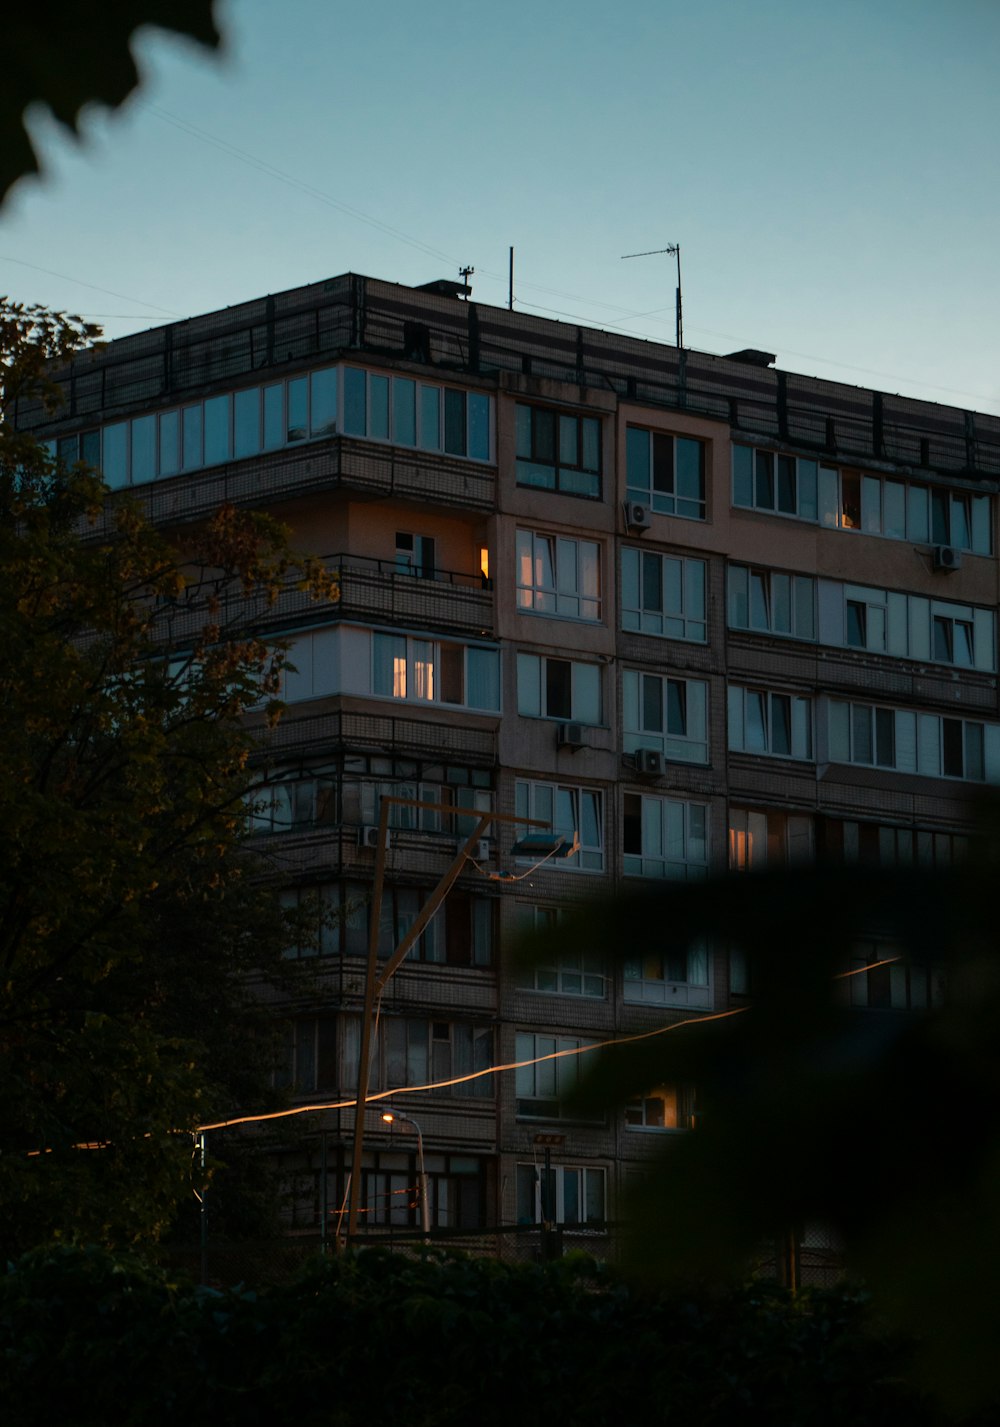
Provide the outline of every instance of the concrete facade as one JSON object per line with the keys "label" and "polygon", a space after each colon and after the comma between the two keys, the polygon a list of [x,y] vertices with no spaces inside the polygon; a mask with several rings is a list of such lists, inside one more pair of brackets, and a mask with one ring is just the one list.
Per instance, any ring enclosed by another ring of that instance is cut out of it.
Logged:
{"label": "concrete facade", "polygon": [[[115,342],[66,373],[67,409],[55,424],[23,412],[21,423],[102,467],[110,485],[131,487],[156,521],[177,532],[224,500],[268,509],[291,527],[295,545],[340,569],[341,601],[320,607],[289,591],[259,626],[293,645],[286,714],[272,741],[256,834],[288,896],[319,896],[345,915],[316,948],[324,1000],[281,1010],[289,1028],[286,1074],[304,1103],[334,1103],[353,1095],[374,850],[360,844],[384,793],[453,804],[454,819],[414,813],[391,833],[382,955],[388,954],[449,862],[472,810],[553,818],[582,849],[515,882],[489,873],[529,869],[511,856],[512,824],[493,825],[485,856],[463,874],[415,958],[403,964],[384,994],[372,1090],[461,1081],[395,1099],[423,1127],[434,1224],[470,1232],[550,1216],[593,1247],[623,1185],[651,1147],[690,1124],[692,1091],[670,1086],[602,1122],[578,1122],[555,1102],[577,1059],[552,1053],[745,1002],[751,988],[737,951],[693,949],[683,961],[639,948],[609,948],[609,959],[518,972],[509,955],[518,928],[644,881],[813,857],[946,861],[960,852],[977,787],[1000,778],[996,619],[1000,419],[796,376],[747,359],[713,357],[481,306],[474,301],[349,275]],[[293,1225],[309,1231],[343,1204],[353,1113],[317,1111],[287,1154]],[[416,1228],[414,1137],[366,1112],[364,1228]],[[858,1003],[917,1005],[940,991],[897,968],[852,981]],[[538,1064],[462,1081],[485,1065]],[[553,1172],[544,1205],[539,1169],[548,1153]]]}

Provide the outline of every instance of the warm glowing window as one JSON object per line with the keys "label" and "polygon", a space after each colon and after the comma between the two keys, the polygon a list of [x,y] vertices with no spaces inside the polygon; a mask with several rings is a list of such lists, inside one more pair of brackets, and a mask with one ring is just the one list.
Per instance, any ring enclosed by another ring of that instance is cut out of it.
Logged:
{"label": "warm glowing window", "polygon": [[572,539],[518,529],[516,539],[517,589],[516,594],[518,609],[522,612],[595,622],[601,620],[601,578],[600,547],[597,542]]}
{"label": "warm glowing window", "polygon": [[625,1108],[625,1124],[631,1129],[670,1130],[681,1130],[690,1128],[693,1111],[693,1096],[687,1088],[672,1086],[661,1086],[629,1102]]}

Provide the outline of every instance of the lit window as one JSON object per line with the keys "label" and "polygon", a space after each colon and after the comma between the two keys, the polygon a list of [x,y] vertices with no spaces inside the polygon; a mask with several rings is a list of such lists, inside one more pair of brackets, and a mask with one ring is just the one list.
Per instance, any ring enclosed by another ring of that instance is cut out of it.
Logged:
{"label": "lit window", "polygon": [[682,1087],[670,1086],[661,1086],[627,1103],[625,1109],[625,1124],[630,1129],[669,1130],[685,1130],[690,1128],[693,1114],[693,1097],[690,1091]]}
{"label": "lit window", "polygon": [[600,547],[597,542],[571,539],[518,529],[516,539],[517,581],[517,602],[519,611],[595,622],[601,619],[601,588]]}
{"label": "lit window", "polygon": [[626,958],[624,965],[623,997],[625,1001],[664,1006],[708,1008],[711,1004],[710,969],[707,943],[698,941],[687,947],[665,954],[657,952]]}
{"label": "lit window", "polygon": [[377,695],[403,700],[450,704],[488,711],[499,711],[499,659],[497,650],[483,647],[417,639],[402,635],[374,633],[372,637],[372,692]]}

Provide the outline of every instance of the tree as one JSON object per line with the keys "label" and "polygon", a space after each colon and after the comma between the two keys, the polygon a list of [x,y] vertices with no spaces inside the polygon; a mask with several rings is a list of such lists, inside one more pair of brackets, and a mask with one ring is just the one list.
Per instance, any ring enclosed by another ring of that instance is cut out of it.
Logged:
{"label": "tree", "polygon": [[328,597],[336,592],[316,563],[292,559],[281,527],[265,517],[224,508],[174,549],[130,501],[111,495],[92,470],[60,466],[45,448],[11,428],[13,401],[55,401],[48,365],[94,339],[94,329],[57,314],[0,303],[0,738],[5,776],[0,781],[0,1212],[8,1248],[71,1232],[115,1244],[158,1235],[192,1188],[192,1143],[180,1132],[265,1096],[268,1040],[248,976],[279,977],[290,929],[273,893],[255,880],[241,841],[255,745],[247,720],[266,730],[285,653],[240,622],[249,595],[272,600],[290,580]]}
{"label": "tree", "polygon": [[150,1427],[187,1420],[324,1422],[343,1427],[362,1421],[399,1420],[417,1427],[508,1427],[509,1423],[563,1420],[589,1427],[665,1422],[713,1427],[800,1423],[815,1427],[947,1426],[939,1409],[899,1380],[900,1344],[885,1333],[863,1331],[864,1300],[850,1289],[794,1298],[762,1287],[722,1294],[642,1288],[584,1257],[540,1265],[435,1255],[421,1259],[374,1250],[318,1262],[297,1282],[260,1292],[187,1289],[134,1262],[95,1251],[49,1250],[28,1254],[0,1280],[0,1387],[7,1419],[21,1427],[46,1427],[71,1399],[75,1424],[135,1423]]}
{"label": "tree", "polygon": [[214,21],[212,0],[105,0],[97,24],[93,13],[70,0],[56,0],[40,10],[18,8],[5,14],[5,52],[9,58],[0,110],[0,202],[18,178],[38,171],[38,160],[23,122],[27,106],[41,102],[71,133],[77,133],[80,112],[87,103],[98,102],[114,108],[120,106],[140,83],[130,46],[132,35],[143,25],[153,25],[181,34],[210,49],[219,46],[220,36]]}
{"label": "tree", "polygon": [[[1000,963],[997,956],[995,893],[998,848],[996,813],[985,806],[976,853],[965,865],[948,871],[830,867],[730,875],[699,884],[674,885],[596,906],[548,935],[547,961],[563,947],[626,957],[634,947],[678,950],[701,938],[744,952],[753,968],[753,999],[745,1008],[680,1023],[605,1051],[580,1092],[590,1107],[620,1105],[661,1085],[696,1085],[699,1121],[693,1134],[669,1141],[623,1213],[632,1221],[632,1265],[643,1274],[701,1283],[742,1277],[764,1240],[813,1220],[837,1227],[846,1245],[848,1270],[863,1277],[883,1318],[920,1341],[914,1372],[957,1411],[995,1398],[996,1287],[983,1265],[994,1263],[1000,1240]],[[911,977],[933,965],[947,975],[947,1003],[926,1011],[853,1010],[843,977],[855,942],[878,933]]]}

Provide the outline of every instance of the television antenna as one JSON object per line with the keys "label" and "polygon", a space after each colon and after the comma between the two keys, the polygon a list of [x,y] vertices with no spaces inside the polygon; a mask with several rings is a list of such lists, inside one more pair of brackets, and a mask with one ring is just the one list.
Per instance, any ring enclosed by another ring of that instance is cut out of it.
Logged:
{"label": "television antenna", "polygon": [[626,255],[622,255],[622,260],[644,256],[661,255],[667,255],[676,256],[677,268],[676,307],[676,345],[679,350],[683,348],[682,293],[680,256],[681,250],[679,244],[669,244],[662,250],[650,250]]}

